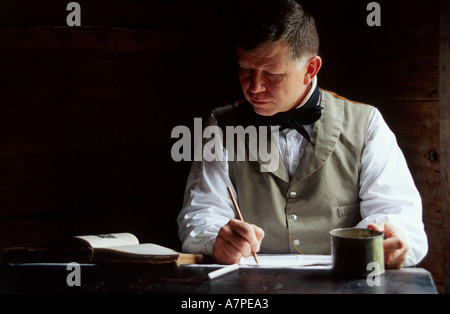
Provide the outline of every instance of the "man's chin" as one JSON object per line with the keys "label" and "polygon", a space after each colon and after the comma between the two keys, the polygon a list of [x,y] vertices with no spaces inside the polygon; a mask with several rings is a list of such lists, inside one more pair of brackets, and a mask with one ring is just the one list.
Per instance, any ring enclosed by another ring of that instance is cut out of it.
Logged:
{"label": "man's chin", "polygon": [[256,113],[262,116],[271,116],[275,114],[277,112],[276,111],[272,102],[267,102],[263,103],[261,102],[249,101],[251,105],[252,105],[255,112]]}
{"label": "man's chin", "polygon": [[271,116],[277,113],[276,112],[273,108],[266,108],[258,106],[255,106],[253,105],[254,110],[256,114],[263,116]]}

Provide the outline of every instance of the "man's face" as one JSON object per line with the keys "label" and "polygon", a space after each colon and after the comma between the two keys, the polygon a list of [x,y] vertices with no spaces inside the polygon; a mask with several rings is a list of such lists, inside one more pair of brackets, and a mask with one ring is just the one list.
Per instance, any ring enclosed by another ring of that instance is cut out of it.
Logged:
{"label": "man's face", "polygon": [[237,52],[239,67],[239,78],[242,89],[246,99],[251,103],[256,113],[265,116],[270,116],[280,112],[287,111],[299,105],[308,92],[310,87],[310,80],[306,79],[307,65],[300,65],[290,59],[290,48],[284,43],[277,42],[267,44],[260,48],[248,51],[238,48]]}

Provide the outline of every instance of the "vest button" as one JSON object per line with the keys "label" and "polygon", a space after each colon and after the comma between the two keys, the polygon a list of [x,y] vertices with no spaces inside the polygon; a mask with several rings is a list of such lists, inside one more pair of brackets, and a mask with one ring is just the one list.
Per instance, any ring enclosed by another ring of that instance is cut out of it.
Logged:
{"label": "vest button", "polygon": [[296,198],[297,197],[297,193],[294,191],[293,191],[289,193],[289,196],[292,198]]}
{"label": "vest button", "polygon": [[293,240],[293,242],[295,246],[299,246],[301,243],[302,242],[298,239],[294,239],[296,240]]}
{"label": "vest button", "polygon": [[298,217],[296,216],[298,215],[292,214],[288,217],[293,221],[296,221]]}

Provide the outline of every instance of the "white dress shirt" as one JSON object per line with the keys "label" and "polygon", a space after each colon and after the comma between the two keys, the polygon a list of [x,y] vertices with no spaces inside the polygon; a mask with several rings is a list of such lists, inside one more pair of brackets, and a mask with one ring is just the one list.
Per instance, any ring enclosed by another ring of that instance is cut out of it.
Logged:
{"label": "white dress shirt", "polygon": [[[361,200],[360,207],[362,221],[355,227],[366,228],[369,223],[391,222],[402,229],[405,234],[409,248],[405,265],[414,265],[420,262],[425,256],[428,250],[427,238],[422,220],[422,205],[421,198],[412,178],[404,157],[396,142],[396,138],[383,119],[379,111],[374,108],[369,120],[361,162],[360,188],[359,195]],[[228,170],[227,152],[224,148],[223,155],[223,161],[204,161],[193,164],[187,182],[184,199],[183,207],[178,217],[179,235],[185,252],[201,253],[211,255],[213,250],[215,239],[220,229],[231,219],[236,218],[235,211],[227,190],[228,186],[232,187],[233,193],[237,195],[229,177]],[[278,148],[283,161],[291,177],[295,172],[303,154],[306,141],[295,129],[286,129],[279,132]],[[300,106],[308,100],[317,83],[315,78],[310,92]],[[313,126],[305,126],[306,130],[311,133]]]}

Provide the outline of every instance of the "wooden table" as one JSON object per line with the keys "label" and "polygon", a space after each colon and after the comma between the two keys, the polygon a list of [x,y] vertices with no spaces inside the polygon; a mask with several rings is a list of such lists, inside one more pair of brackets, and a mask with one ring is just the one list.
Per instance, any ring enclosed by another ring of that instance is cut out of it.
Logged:
{"label": "wooden table", "polygon": [[181,266],[169,264],[163,265],[128,264],[80,265],[80,286],[68,286],[67,281],[68,276],[73,273],[73,268],[67,270],[67,264],[26,264],[20,265],[0,264],[0,293],[137,293],[160,294],[229,294],[233,295],[246,294],[368,294],[376,293],[389,294],[433,294],[437,293],[433,280],[429,272],[420,268],[404,268],[400,270],[388,270],[380,278],[379,285],[370,286],[366,278],[356,279],[342,279],[334,278],[330,270],[294,269],[243,268],[213,280],[205,280],[207,273],[216,268]]}

